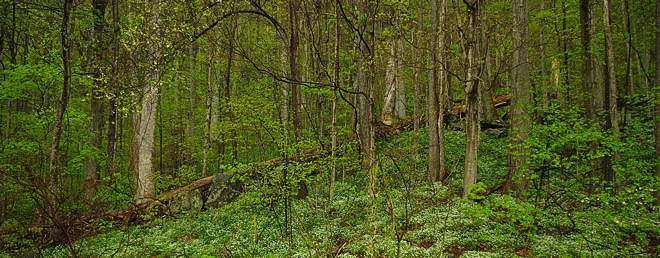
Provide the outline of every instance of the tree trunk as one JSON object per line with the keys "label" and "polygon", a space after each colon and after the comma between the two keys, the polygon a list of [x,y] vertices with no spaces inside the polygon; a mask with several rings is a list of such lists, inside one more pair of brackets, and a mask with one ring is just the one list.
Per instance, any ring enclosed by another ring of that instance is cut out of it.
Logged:
{"label": "tree trunk", "polygon": [[332,160],[330,178],[330,188],[329,195],[331,200],[332,200],[334,193],[336,174],[336,161],[337,135],[337,102],[338,98],[337,92],[340,85],[340,74],[339,53],[341,41],[340,19],[339,18],[341,14],[338,4],[336,4],[335,9],[335,35],[334,58],[334,82],[333,97],[331,107],[332,111],[331,134],[331,158]]}
{"label": "tree trunk", "polygon": [[114,177],[117,145],[117,102],[119,91],[119,78],[118,74],[119,70],[118,64],[119,56],[119,19],[118,0],[112,0],[113,25],[112,46],[112,70],[108,111],[108,122],[106,167],[107,165],[108,176]]}
{"label": "tree trunk", "polygon": [[[227,116],[232,123],[234,122],[234,115],[230,105],[231,99],[231,91],[232,93],[231,84],[231,72],[233,60],[235,35],[237,28],[237,23],[236,19],[232,19],[232,28],[229,37],[228,41],[227,56],[227,66],[225,72],[225,100],[227,111]],[[233,129],[231,133],[232,157],[232,161],[236,161],[238,157],[238,148],[236,139],[237,137],[237,132]]]}
{"label": "tree trunk", "polygon": [[413,38],[414,42],[413,46],[415,49],[416,57],[419,62],[415,70],[414,79],[414,87],[413,126],[414,130],[413,137],[413,141],[414,145],[419,146],[419,137],[418,133],[420,128],[421,98],[421,92],[422,84],[421,79],[422,69],[425,65],[425,61],[423,51],[421,50],[422,48],[423,23],[422,14],[424,4],[423,0],[419,0],[417,4],[418,4],[417,19],[417,30],[415,33]]}
{"label": "tree trunk", "polygon": [[396,67],[397,69],[396,60],[396,46],[395,39],[390,39],[390,54],[386,69],[386,90],[384,98],[384,102],[382,110],[381,119],[383,123],[387,125],[391,125],[393,121],[393,115],[396,103]]}
{"label": "tree trunk", "polygon": [[465,0],[468,7],[468,11],[469,23],[467,31],[469,37],[466,41],[466,47],[468,63],[466,83],[465,87],[466,109],[466,144],[465,169],[463,182],[464,190],[463,194],[466,198],[470,191],[470,186],[477,182],[478,167],[477,164],[477,155],[479,143],[479,115],[478,117],[479,101],[478,96],[481,73],[481,52],[478,48],[480,44],[480,35],[479,31],[480,15],[480,0],[472,0],[474,1]]}
{"label": "tree trunk", "polygon": [[[618,115],[616,78],[615,69],[614,48],[613,50],[612,30],[610,20],[610,0],[603,0],[603,19],[607,57],[607,66],[608,70],[607,73],[609,93],[609,121],[612,131],[616,135],[618,135],[619,131]],[[614,169],[610,166],[606,171],[605,179],[609,181],[614,181],[616,176]],[[618,162],[620,155],[618,151],[616,151],[613,156],[614,163]],[[618,142],[618,136],[614,137]]]}
{"label": "tree trunk", "polygon": [[406,111],[406,96],[405,92],[404,71],[403,61],[404,53],[403,42],[400,36],[396,41],[396,54],[395,58],[396,66],[396,76],[395,93],[396,91],[395,112],[396,116],[399,120],[403,119],[407,116]]}
{"label": "tree trunk", "polygon": [[440,180],[440,168],[443,162],[440,161],[439,154],[440,145],[439,140],[440,135],[438,123],[439,113],[438,88],[438,57],[437,57],[439,37],[439,5],[438,0],[431,0],[431,34],[432,38],[431,43],[432,44],[429,55],[431,59],[431,67],[428,86],[427,99],[427,116],[429,124],[429,156],[428,160],[429,172],[429,182],[433,183]]}
{"label": "tree trunk", "polygon": [[[136,192],[139,203],[153,197],[155,192],[153,178],[153,161],[154,135],[158,101],[159,95],[159,87],[160,75],[158,58],[160,45],[156,36],[149,44],[149,64],[151,64],[145,76],[144,89],[142,100],[142,108],[139,114],[139,122],[136,131],[139,136],[137,149],[138,153],[137,180]],[[152,23],[153,33],[158,34],[158,30],[160,23],[159,0],[155,0],[152,7]]]}
{"label": "tree trunk", "polygon": [[[604,68],[601,59],[592,54],[591,57],[591,62],[592,72],[591,77],[593,82],[592,87],[592,95],[591,93],[593,99],[592,106],[594,110],[594,115],[597,116],[603,113],[605,108],[604,93],[605,92],[604,87],[605,82],[603,76],[604,72]],[[599,12],[596,4],[591,4],[590,9],[591,31],[594,32],[598,31],[599,17]],[[600,53],[599,49],[601,45],[595,43],[596,33],[591,35],[592,39],[592,46],[591,44],[592,53]]]}
{"label": "tree trunk", "polygon": [[[480,102],[479,112],[480,122],[485,122],[491,124],[493,124],[497,118],[493,101],[493,97],[492,93],[494,89],[494,85],[491,70],[491,61],[487,52],[489,42],[489,38],[486,34],[486,25],[485,17],[481,17],[480,22],[480,30],[481,40],[479,48],[482,56],[486,59],[485,60],[482,83],[481,87],[479,87],[479,104]],[[481,4],[486,5],[485,0]]]}
{"label": "tree trunk", "polygon": [[[541,106],[544,110],[548,107],[549,103],[548,88],[548,81],[545,79],[548,74],[546,64],[547,56],[546,58],[545,39],[545,19],[540,19],[540,34],[541,64],[541,78],[544,78],[540,86],[541,88],[541,93],[542,97]],[[542,12],[545,10],[544,1],[541,1],[541,8],[540,8]]]}
{"label": "tree trunk", "polygon": [[92,2],[94,18],[93,70],[94,78],[94,83],[90,93],[90,111],[91,115],[90,128],[90,136],[88,145],[90,149],[90,155],[87,160],[86,168],[85,191],[86,202],[90,203],[94,199],[96,192],[96,182],[98,179],[98,165],[97,154],[101,147],[101,118],[101,102],[103,83],[101,76],[101,67],[103,63],[103,51],[106,47],[104,37],[105,21],[104,16],[107,3],[106,0],[95,0]]}
{"label": "tree trunk", "polygon": [[634,93],[633,77],[632,56],[632,38],[629,7],[628,0],[623,0],[622,5],[625,15],[623,18],[624,30],[626,34],[626,68],[625,91],[628,101],[623,105],[622,110],[624,117],[624,122],[623,120],[624,127],[627,122],[631,120],[632,115],[628,107],[631,99]]}
{"label": "tree trunk", "polygon": [[289,0],[289,30],[290,34],[288,54],[289,67],[291,84],[292,97],[291,102],[291,106],[293,106],[293,119],[294,135],[296,140],[300,140],[302,136],[302,127],[301,122],[302,120],[301,105],[300,78],[298,61],[299,51],[298,20],[298,14],[296,11],[299,5],[297,0]]}
{"label": "tree trunk", "polygon": [[[283,137],[288,138],[288,134],[287,130],[289,121],[289,111],[290,107],[289,96],[289,92],[288,88],[286,84],[282,83],[281,86],[281,94],[280,117],[280,121],[282,124],[284,130]],[[288,58],[287,50],[284,45],[280,50],[280,60],[282,71],[282,75],[284,78],[288,78],[288,73],[287,71],[288,67],[287,56]]]}
{"label": "tree trunk", "polygon": [[208,53],[207,81],[206,98],[206,109],[205,130],[204,143],[203,156],[202,177],[206,177],[208,168],[208,154],[211,138],[211,126],[213,110],[213,96],[215,95],[213,89],[211,77],[213,62],[213,51],[214,47],[212,45],[211,40],[209,40]]}
{"label": "tree trunk", "polygon": [[513,8],[514,42],[513,55],[513,75],[512,96],[510,108],[511,110],[511,127],[510,131],[511,137],[510,141],[512,146],[509,153],[509,171],[507,179],[508,188],[516,192],[518,196],[523,197],[523,191],[527,188],[529,177],[529,173],[527,148],[523,146],[523,142],[529,137],[530,119],[531,119],[529,109],[531,105],[528,52],[528,44],[529,40],[528,35],[529,22],[528,13],[528,0],[515,0],[512,2]]}
{"label": "tree trunk", "polygon": [[591,41],[590,28],[589,5],[589,0],[580,0],[580,6],[579,10],[580,16],[581,26],[582,60],[582,94],[583,107],[585,111],[585,116],[590,123],[595,121],[594,111],[592,105],[592,98],[591,94],[592,86],[592,79],[591,75],[592,71],[591,64]]}
{"label": "tree trunk", "polygon": [[70,58],[71,46],[68,38],[69,32],[69,26],[70,16],[73,4],[73,0],[64,0],[63,17],[61,28],[61,44],[62,48],[61,55],[63,63],[63,84],[61,96],[53,126],[51,149],[49,159],[49,171],[48,198],[47,202],[49,214],[54,223],[57,219],[58,205],[58,200],[57,193],[59,185],[58,181],[59,175],[58,160],[59,156],[60,140],[62,132],[62,125],[63,117],[67,107],[70,95],[71,79],[71,71]]}
{"label": "tree trunk", "polygon": [[[660,88],[656,87],[660,84],[660,55],[656,54],[655,57],[655,84],[656,86],[654,90],[655,98],[654,126],[655,144],[655,156],[656,160],[660,160]],[[655,45],[655,52],[660,54],[660,0],[656,0],[655,21],[656,36]],[[655,191],[655,204],[656,206],[660,205],[660,191]],[[660,164],[656,163],[655,169],[655,173],[656,179],[660,178]]]}
{"label": "tree trunk", "polygon": [[192,153],[194,153],[195,145],[195,118],[196,96],[196,89],[195,70],[198,47],[196,43],[192,43],[188,49],[188,104],[188,109],[187,113],[188,119],[187,124],[186,137],[187,145],[189,153],[189,157],[192,157]]}

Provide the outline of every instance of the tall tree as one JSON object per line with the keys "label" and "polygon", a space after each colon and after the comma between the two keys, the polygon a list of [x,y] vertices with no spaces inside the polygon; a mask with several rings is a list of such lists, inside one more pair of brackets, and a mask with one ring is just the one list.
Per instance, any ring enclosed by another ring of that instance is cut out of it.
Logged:
{"label": "tall tree", "polygon": [[332,114],[331,131],[331,155],[332,161],[330,177],[330,199],[332,199],[334,194],[335,181],[336,175],[336,163],[337,133],[337,92],[340,85],[340,73],[339,54],[341,41],[340,18],[341,14],[339,4],[335,3],[335,33],[334,56],[334,71],[333,78],[334,82],[333,95],[331,110]]}
{"label": "tall tree", "polygon": [[[603,22],[605,38],[607,74],[607,79],[608,83],[607,86],[609,90],[609,96],[607,96],[609,104],[608,106],[609,112],[609,125],[617,140],[618,140],[619,128],[617,96],[617,92],[615,68],[614,51],[612,35],[612,28],[610,20],[610,0],[603,0]],[[605,179],[609,181],[614,181],[616,176],[615,171],[610,164],[606,170]],[[613,162],[618,162],[620,155],[617,150],[613,155]]]}
{"label": "tall tree", "polygon": [[413,111],[413,128],[415,133],[413,135],[413,141],[415,145],[419,145],[419,137],[418,133],[420,128],[420,119],[421,107],[420,103],[421,93],[422,84],[421,79],[423,68],[425,66],[424,55],[423,47],[422,46],[424,41],[422,40],[423,30],[423,8],[424,4],[423,0],[418,0],[417,5],[417,29],[414,34],[413,41],[414,52],[418,61],[419,61],[415,70],[414,77],[414,88]]}
{"label": "tall tree", "polygon": [[507,179],[507,184],[511,190],[516,191],[520,197],[527,186],[529,178],[528,171],[529,173],[527,148],[522,143],[529,137],[530,121],[531,120],[529,109],[531,104],[528,53],[528,44],[529,40],[528,35],[529,21],[528,14],[529,12],[527,0],[512,0],[513,10],[514,43],[513,52],[513,67],[512,71],[513,75],[511,108],[511,126],[510,130],[512,147],[509,154],[509,171]]}
{"label": "tall tree", "polygon": [[444,147],[442,122],[441,119],[442,115],[441,104],[445,102],[440,99],[443,92],[439,85],[442,79],[439,75],[440,72],[439,67],[440,63],[438,56],[438,52],[443,50],[439,46],[444,43],[444,31],[440,32],[439,25],[442,21],[444,25],[444,10],[443,5],[445,0],[441,0],[442,4],[437,0],[431,0],[431,18],[432,38],[430,52],[431,66],[427,97],[428,106],[427,115],[429,122],[429,178],[430,182],[434,182],[442,180],[445,176],[444,155]]}
{"label": "tall tree", "polygon": [[212,83],[213,53],[214,46],[213,48],[212,44],[213,40],[209,38],[208,54],[207,73],[206,84],[207,82],[206,95],[206,113],[205,124],[204,137],[203,156],[202,173],[202,177],[206,177],[208,168],[208,155],[211,138],[211,126],[213,111],[213,104],[214,88]]}
{"label": "tall tree", "polygon": [[91,202],[95,196],[96,192],[96,180],[98,180],[98,152],[101,148],[101,138],[102,140],[101,123],[102,119],[101,114],[101,105],[102,89],[104,85],[101,75],[101,67],[103,64],[105,44],[104,36],[105,24],[105,9],[107,5],[107,0],[92,0],[94,20],[94,33],[93,56],[93,65],[94,83],[90,93],[90,111],[91,115],[90,126],[90,136],[88,145],[90,149],[90,156],[88,157],[86,169],[85,192],[87,201]]}
{"label": "tall tree", "polygon": [[301,111],[302,103],[300,87],[299,59],[299,30],[298,26],[299,22],[297,9],[299,6],[298,0],[289,0],[289,6],[288,10],[289,14],[289,37],[288,52],[289,74],[291,82],[291,92],[292,96],[291,101],[291,106],[293,106],[293,119],[294,135],[298,141],[302,136],[302,115]]}
{"label": "tall tree", "polygon": [[63,117],[68,105],[70,95],[71,83],[71,65],[70,61],[71,47],[69,36],[70,17],[73,6],[73,0],[65,0],[63,4],[63,11],[62,22],[60,31],[61,43],[61,56],[63,64],[63,84],[61,96],[53,126],[51,147],[49,159],[49,179],[47,199],[48,210],[51,218],[57,218],[58,205],[59,169],[59,156],[61,135],[63,130],[62,125]]}
{"label": "tall tree", "polygon": [[108,109],[107,153],[106,165],[108,169],[107,170],[109,176],[114,176],[117,145],[117,103],[119,91],[119,75],[118,77],[119,69],[119,35],[120,31],[119,26],[119,0],[112,0],[113,31],[112,36],[112,70],[109,94]]}
{"label": "tall tree", "polygon": [[[155,125],[158,105],[160,76],[159,61],[160,46],[158,37],[154,36],[149,38],[148,62],[150,65],[145,75],[143,93],[141,107],[135,131],[137,138],[137,158],[136,191],[138,198],[142,201],[153,197],[155,192],[153,177],[153,154]],[[151,0],[151,6],[152,10],[148,13],[153,35],[158,35],[160,24],[160,0]]]}
{"label": "tall tree", "polygon": [[580,13],[582,53],[582,95],[583,105],[585,110],[586,118],[592,122],[595,118],[595,114],[593,108],[591,93],[592,88],[591,47],[590,23],[589,10],[589,0],[580,0],[579,14]]}
{"label": "tall tree", "polygon": [[[655,80],[653,90],[655,97],[654,127],[655,143],[655,155],[656,161],[660,159],[660,55],[656,54],[655,57]],[[656,0],[655,21],[655,52],[660,54],[660,0]],[[660,179],[660,164],[656,163],[655,168],[655,172],[656,180]],[[656,206],[660,205],[660,191],[655,191],[655,204]]]}
{"label": "tall tree", "polygon": [[466,121],[466,144],[465,167],[463,182],[463,195],[467,197],[470,190],[470,186],[476,183],[478,171],[477,156],[479,144],[479,102],[478,96],[481,73],[482,69],[481,52],[479,49],[481,39],[480,38],[481,34],[479,28],[480,22],[481,0],[463,0],[467,7],[468,11],[468,27],[463,37],[466,37],[465,43],[468,45],[464,48],[467,53],[467,77],[465,83]]}

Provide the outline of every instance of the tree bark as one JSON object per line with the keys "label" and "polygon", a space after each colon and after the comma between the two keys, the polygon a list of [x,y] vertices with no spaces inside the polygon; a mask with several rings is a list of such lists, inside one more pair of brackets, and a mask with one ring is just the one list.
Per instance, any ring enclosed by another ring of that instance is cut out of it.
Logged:
{"label": "tree bark", "polygon": [[402,39],[400,36],[396,41],[396,56],[395,60],[396,64],[396,76],[395,93],[396,91],[395,112],[396,116],[399,120],[403,119],[407,116],[406,107],[406,97],[404,76],[404,64],[403,66],[404,51]]}
{"label": "tree bark", "polygon": [[192,43],[188,49],[188,104],[187,117],[188,121],[187,125],[186,136],[187,145],[189,153],[189,157],[192,157],[192,153],[194,153],[195,143],[195,118],[196,96],[196,89],[195,70],[198,47],[196,43]]}
{"label": "tree bark", "polygon": [[[544,82],[540,85],[542,98],[541,102],[541,106],[544,110],[548,107],[549,103],[548,88],[548,82],[545,78],[548,76],[546,63],[547,57],[546,58],[545,39],[545,19],[540,19],[539,24],[540,22],[540,34],[541,64],[541,75],[543,79],[542,82]],[[544,1],[540,1],[542,6],[540,8],[543,12],[545,9]]]}
{"label": "tree bark", "polygon": [[300,78],[298,61],[299,55],[298,14],[296,11],[299,5],[297,0],[289,0],[289,30],[290,34],[288,54],[289,67],[292,93],[291,106],[293,106],[293,119],[294,135],[297,141],[302,137],[302,125],[301,100],[300,83],[299,85]]}
{"label": "tree bark", "polygon": [[386,69],[386,90],[384,98],[384,102],[381,117],[382,122],[387,125],[391,125],[393,121],[393,115],[395,108],[396,103],[397,75],[397,63],[396,56],[397,54],[396,39],[391,38],[390,41],[390,49],[389,54],[390,54]]}
{"label": "tree bark", "polygon": [[96,192],[96,182],[98,179],[98,162],[97,158],[101,145],[101,118],[101,102],[103,83],[101,76],[101,68],[103,61],[103,51],[106,47],[104,37],[105,22],[104,17],[107,4],[107,0],[93,0],[92,3],[94,19],[93,69],[94,79],[94,83],[90,93],[90,111],[91,115],[90,128],[90,136],[88,144],[90,151],[90,155],[87,160],[86,168],[85,191],[86,202],[90,203],[94,199]]}
{"label": "tree bark", "polygon": [[[138,128],[136,128],[137,134],[139,135],[137,147],[138,154],[137,179],[136,193],[138,198],[138,202],[142,202],[153,197],[155,193],[153,178],[153,154],[155,126],[157,111],[157,107],[159,96],[159,89],[160,73],[158,55],[159,57],[159,45],[157,37],[149,42],[149,64],[151,64],[145,76],[145,82],[142,100],[142,108],[139,114],[139,119]],[[158,34],[158,29],[160,26],[160,0],[154,0],[152,4],[152,17],[150,17],[154,34]]]}
{"label": "tree bark", "polygon": [[108,108],[108,120],[106,165],[109,177],[114,177],[117,145],[117,102],[119,91],[119,78],[118,74],[119,70],[118,64],[119,56],[119,35],[120,31],[119,26],[119,13],[118,0],[111,0],[112,2],[113,25],[112,44],[112,70]]}
{"label": "tree bark", "polygon": [[421,98],[421,92],[422,84],[421,80],[422,68],[425,67],[425,61],[422,49],[423,18],[422,14],[423,10],[424,2],[423,0],[419,0],[417,8],[417,30],[415,33],[413,38],[414,42],[413,46],[414,46],[417,59],[420,62],[416,65],[419,66],[415,69],[414,80],[414,95],[413,118],[413,129],[414,127],[413,139],[414,145],[419,146],[419,137],[418,133],[420,128]]}
{"label": "tree bark", "polygon": [[591,75],[592,71],[591,64],[591,41],[590,28],[589,5],[589,0],[580,0],[580,7],[579,9],[581,26],[582,60],[582,94],[583,107],[585,111],[585,116],[590,123],[595,121],[595,116],[592,104],[592,98],[591,93],[593,83]]}
{"label": "tree bark", "polygon": [[338,98],[337,92],[340,85],[340,74],[339,53],[341,41],[340,18],[340,8],[337,3],[335,6],[335,34],[334,57],[334,73],[333,77],[334,81],[333,96],[331,107],[332,116],[331,129],[331,158],[332,160],[330,178],[330,188],[329,195],[331,200],[333,199],[334,193],[336,174],[336,163],[337,133],[337,102]]}
{"label": "tree bark", "polygon": [[[228,41],[227,56],[227,66],[225,72],[225,100],[227,111],[227,116],[230,121],[234,122],[234,115],[230,105],[231,99],[231,91],[232,93],[231,84],[231,72],[233,60],[235,35],[237,28],[237,23],[236,19],[232,19],[232,26],[229,37]],[[237,137],[237,132],[233,129],[231,133],[232,157],[232,161],[236,161],[238,157],[238,148],[236,139]]]}
{"label": "tree bark", "polygon": [[[660,55],[656,53],[655,58],[655,64],[656,68],[655,79],[655,86],[653,91],[655,95],[655,106],[654,119],[655,151],[655,155],[656,161],[660,159],[660,88],[656,86],[660,85]],[[655,45],[655,52],[660,54],[660,0],[656,0],[655,21],[656,36]],[[655,172],[656,180],[660,179],[660,164],[656,164],[655,168]],[[655,204],[656,206],[660,205],[660,191],[655,191]]]}
{"label": "tree bark", "polygon": [[73,4],[73,0],[64,0],[63,17],[61,28],[61,47],[62,45],[61,55],[63,63],[63,85],[60,100],[53,127],[51,149],[49,159],[49,171],[48,198],[47,202],[49,214],[52,219],[57,221],[58,205],[58,198],[57,193],[59,185],[58,178],[59,180],[59,156],[60,140],[62,132],[62,125],[63,117],[67,107],[70,95],[71,79],[71,73],[70,56],[71,50],[70,41],[68,37],[69,33],[69,26],[70,16]]}
{"label": "tree bark", "polygon": [[[607,72],[609,95],[609,121],[612,131],[615,135],[615,140],[618,141],[619,127],[618,115],[617,94],[614,53],[613,44],[611,23],[610,22],[610,0],[603,0],[603,19],[607,60],[607,66],[608,70]],[[611,166],[606,170],[605,179],[609,181],[614,181],[616,176],[615,170]],[[621,154],[616,150],[613,155],[613,159],[614,163],[618,162]]]}
{"label": "tree bark", "polygon": [[628,101],[623,105],[622,110],[624,117],[624,122],[623,120],[624,127],[627,122],[631,120],[632,114],[628,108],[630,100],[634,93],[633,75],[632,59],[633,61],[632,50],[632,38],[629,5],[628,0],[623,0],[622,5],[625,14],[623,17],[624,31],[626,35],[626,68],[625,91]]}
{"label": "tree bark", "polygon": [[507,186],[518,194],[518,196],[523,197],[523,193],[527,188],[529,177],[529,173],[527,148],[523,146],[525,140],[529,138],[530,120],[531,119],[529,109],[531,105],[528,52],[528,44],[529,40],[528,35],[529,21],[528,14],[529,12],[527,0],[512,0],[513,10],[514,43],[513,54],[513,81],[511,105],[510,104],[511,120],[510,139],[512,147],[509,153],[509,171],[507,179]]}
{"label": "tree bark", "polygon": [[467,56],[468,61],[467,74],[465,85],[466,111],[466,144],[465,169],[463,183],[463,196],[467,198],[470,191],[470,186],[477,182],[478,169],[477,158],[479,143],[479,101],[478,96],[481,73],[481,52],[478,48],[480,44],[480,35],[479,31],[480,15],[480,0],[464,0],[468,8],[469,25],[468,23],[466,46]]}
{"label": "tree bark", "polygon": [[214,92],[211,77],[212,70],[213,64],[213,51],[214,47],[212,45],[211,40],[209,40],[208,53],[207,81],[206,98],[206,109],[205,130],[204,143],[203,156],[202,177],[207,177],[208,161],[208,154],[211,138],[211,126],[213,111],[213,100]]}

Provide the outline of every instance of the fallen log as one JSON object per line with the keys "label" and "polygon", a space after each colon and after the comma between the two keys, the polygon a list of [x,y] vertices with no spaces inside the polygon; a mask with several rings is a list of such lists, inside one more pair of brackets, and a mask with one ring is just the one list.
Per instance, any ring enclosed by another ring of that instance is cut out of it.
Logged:
{"label": "fallen log", "polygon": [[[501,94],[503,95],[494,96],[493,99],[493,104],[495,108],[497,108],[504,107],[510,105],[511,98],[509,94]],[[466,105],[457,105],[459,106],[455,106],[450,110],[446,111],[445,114],[449,114],[457,116],[463,116],[466,111]]]}

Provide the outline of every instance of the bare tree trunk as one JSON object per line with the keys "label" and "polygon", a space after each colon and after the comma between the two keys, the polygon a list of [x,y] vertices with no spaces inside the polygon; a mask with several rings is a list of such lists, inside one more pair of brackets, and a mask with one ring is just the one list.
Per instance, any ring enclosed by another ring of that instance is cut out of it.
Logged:
{"label": "bare tree trunk", "polygon": [[90,155],[87,160],[86,168],[85,191],[86,202],[90,203],[94,199],[96,192],[96,182],[98,179],[98,168],[97,153],[101,147],[101,118],[101,102],[103,82],[101,75],[101,70],[103,55],[103,51],[105,47],[104,38],[105,21],[104,17],[107,4],[107,0],[95,0],[92,2],[94,18],[94,36],[93,63],[94,83],[90,93],[90,111],[91,115],[90,128],[90,136],[88,145],[90,149]]}
{"label": "bare tree trunk", "polygon": [[[617,90],[616,83],[615,64],[611,25],[610,20],[610,0],[603,0],[603,20],[605,36],[605,41],[607,56],[607,69],[609,93],[609,121],[612,131],[616,136],[619,132],[618,112],[617,99]],[[614,181],[616,176],[614,169],[610,166],[606,172],[605,179],[609,181]],[[613,156],[615,164],[619,160],[620,154],[617,150]],[[618,136],[614,139],[618,141]]]}
{"label": "bare tree trunk", "polygon": [[337,102],[338,98],[337,92],[340,85],[340,74],[339,53],[341,41],[340,19],[339,18],[341,14],[338,4],[336,4],[335,9],[335,14],[336,20],[335,27],[335,35],[334,58],[334,84],[332,104],[331,146],[331,157],[332,161],[330,179],[330,192],[329,190],[330,199],[332,199],[334,195],[335,182],[336,176],[336,161],[337,135]]}
{"label": "bare tree trunk", "polygon": [[[548,75],[547,70],[546,64],[547,56],[546,58],[545,39],[545,28],[544,30],[545,19],[541,18],[539,22],[540,22],[540,37],[541,59],[541,74],[542,78]],[[549,104],[548,88],[547,80],[543,79],[543,83],[540,85],[541,89],[541,93],[542,97],[541,106],[543,109],[547,108]],[[544,1],[540,1],[541,3],[541,11],[545,10]]]}
{"label": "bare tree trunk", "polygon": [[[480,20],[480,28],[481,40],[479,48],[480,53],[485,59],[482,83],[481,87],[479,87],[479,98],[480,105],[479,109],[480,115],[479,113],[480,122],[495,123],[496,116],[492,93],[494,85],[490,67],[491,67],[490,61],[491,61],[487,52],[489,42],[489,38],[486,34],[486,24],[485,17],[482,16]],[[486,5],[486,0],[481,0],[483,5]]]}
{"label": "bare tree trunk", "polygon": [[529,138],[530,120],[531,119],[529,109],[531,105],[528,54],[528,44],[529,40],[528,35],[529,21],[528,14],[529,12],[527,0],[512,0],[513,8],[514,45],[513,52],[513,80],[511,108],[511,141],[512,147],[509,154],[509,171],[507,179],[507,185],[521,197],[523,197],[523,193],[527,188],[529,178],[528,173],[529,173],[527,148],[522,145],[525,140]]}
{"label": "bare tree trunk", "polygon": [[290,80],[292,80],[291,87],[292,93],[291,106],[293,106],[293,119],[294,135],[297,141],[302,137],[302,130],[301,95],[299,82],[300,78],[298,60],[299,55],[298,16],[296,10],[299,4],[297,0],[289,0],[289,30],[290,34],[288,54],[290,75]]}
{"label": "bare tree trunk", "polygon": [[119,54],[119,45],[118,41],[119,33],[119,19],[118,0],[112,0],[113,25],[112,46],[112,69],[110,95],[108,109],[108,121],[107,144],[107,156],[106,163],[108,176],[114,177],[117,145],[117,100],[119,92],[119,78],[118,74],[119,70],[118,64]]}
{"label": "bare tree trunk", "polygon": [[422,69],[425,65],[424,57],[421,45],[423,44],[422,36],[423,30],[423,24],[422,13],[424,4],[423,0],[418,0],[417,30],[415,33],[413,38],[415,51],[417,59],[420,62],[416,65],[419,66],[415,69],[414,80],[414,90],[413,123],[414,132],[413,135],[413,141],[414,145],[419,146],[419,137],[418,133],[420,128],[421,98],[421,90],[422,86],[421,77]]}
{"label": "bare tree trunk", "polygon": [[211,76],[213,64],[213,51],[214,47],[212,45],[211,40],[209,40],[208,53],[207,81],[206,98],[206,109],[205,130],[204,143],[203,156],[202,177],[207,177],[208,161],[208,154],[211,138],[211,126],[213,110],[213,100],[214,92],[212,84]]}
{"label": "bare tree trunk", "polygon": [[438,58],[437,54],[438,50],[439,36],[440,35],[439,28],[440,17],[438,0],[431,0],[431,34],[432,38],[431,43],[432,44],[429,55],[431,59],[431,68],[428,86],[427,101],[428,106],[427,115],[429,122],[429,156],[428,160],[429,168],[429,182],[433,183],[440,180],[441,169],[442,163],[440,159],[440,147],[439,138],[441,137],[439,124],[438,121],[439,115],[438,84]]}
{"label": "bare tree trunk", "polygon": [[631,120],[632,116],[630,111],[628,105],[634,93],[633,76],[634,76],[633,71],[632,64],[633,60],[632,53],[632,39],[629,7],[628,0],[624,0],[622,3],[622,8],[626,14],[621,18],[623,18],[624,30],[626,34],[626,70],[625,93],[628,97],[628,101],[622,106],[622,110],[624,117],[624,127],[627,122]]}
{"label": "bare tree trunk", "polygon": [[580,10],[579,8],[581,25],[582,60],[582,99],[586,118],[591,122],[595,121],[594,111],[592,105],[592,98],[591,94],[592,86],[592,80],[591,75],[592,71],[591,64],[591,41],[590,28],[589,5],[589,0],[580,0]]}
{"label": "bare tree trunk", "polygon": [[61,28],[61,43],[62,49],[61,53],[63,64],[63,84],[61,96],[53,127],[51,149],[49,159],[49,171],[48,198],[47,202],[50,215],[53,220],[57,220],[58,206],[58,198],[57,193],[59,185],[58,179],[59,175],[58,160],[59,156],[60,140],[62,132],[62,125],[63,117],[67,107],[70,95],[71,79],[71,73],[70,56],[71,48],[70,41],[68,37],[70,16],[73,4],[73,0],[64,0],[63,17]]}
{"label": "bare tree trunk", "polygon": [[[139,136],[137,149],[138,153],[137,180],[136,192],[139,203],[153,197],[155,193],[153,178],[153,157],[155,125],[157,113],[157,107],[159,96],[159,88],[160,74],[158,61],[159,51],[159,45],[158,38],[154,38],[149,44],[150,59],[148,63],[151,64],[146,74],[144,89],[142,100],[142,109],[139,116],[139,128],[135,128]],[[155,0],[152,7],[152,26],[153,30],[157,35],[160,22],[160,0]]]}
{"label": "bare tree trunk", "polygon": [[[654,90],[655,98],[654,126],[655,144],[655,156],[656,160],[660,160],[660,93],[660,88],[657,87],[660,83],[660,55],[656,53],[655,58],[655,84],[656,86]],[[655,34],[656,38],[655,43],[655,52],[660,54],[660,0],[656,0],[655,21],[656,32]],[[660,191],[655,191],[655,204],[656,206],[660,205]],[[655,169],[655,173],[656,179],[660,177],[660,164],[656,164]]]}
{"label": "bare tree trunk", "polygon": [[407,116],[406,111],[406,96],[405,92],[404,71],[403,60],[404,54],[405,55],[401,36],[396,41],[396,56],[395,60],[396,64],[396,80],[395,89],[396,95],[395,108],[395,112],[397,119],[403,119]]}
{"label": "bare tree trunk", "polygon": [[438,126],[438,148],[439,172],[436,180],[440,181],[444,181],[447,176],[445,162],[444,127],[444,111],[452,105],[450,97],[450,86],[448,74],[448,59],[446,58],[449,44],[447,35],[449,31],[446,20],[447,20],[448,0],[440,0],[439,13],[439,23],[442,24],[441,30],[438,35],[438,52],[436,52],[438,61],[438,81],[439,87],[437,87],[438,111],[437,128]]}
{"label": "bare tree trunk", "polygon": [[480,40],[479,26],[480,20],[480,0],[464,0],[468,8],[469,25],[467,32],[469,37],[466,41],[467,45],[465,48],[467,52],[468,65],[465,89],[466,107],[466,144],[465,169],[463,183],[464,188],[463,194],[466,198],[470,191],[470,186],[477,182],[478,167],[477,164],[477,157],[479,142],[479,101],[478,96],[481,73],[481,51],[479,50]]}
{"label": "bare tree trunk", "polygon": [[[605,82],[603,76],[604,72],[604,68],[602,64],[601,59],[595,56],[595,53],[600,53],[599,49],[601,45],[594,43],[597,35],[595,32],[592,36],[591,34],[592,39],[591,50],[592,48],[591,62],[592,72],[591,77],[593,82],[592,87],[592,97],[593,99],[592,106],[594,110],[594,114],[596,117],[601,114],[602,114],[605,108],[604,93],[605,92],[604,87]],[[591,3],[589,13],[590,11],[591,31],[594,32],[598,31],[598,24],[602,24],[599,21],[599,12],[596,4],[592,4]]]}
{"label": "bare tree trunk", "polygon": [[196,89],[195,70],[198,47],[196,43],[192,43],[188,49],[188,104],[188,109],[187,113],[188,119],[186,134],[186,140],[190,154],[194,153],[195,145],[194,141],[195,137],[195,118],[196,96]]}
{"label": "bare tree trunk", "polygon": [[395,43],[396,39],[391,39],[390,52],[389,60],[386,69],[386,89],[382,111],[381,118],[382,122],[387,125],[391,125],[392,123],[396,102],[397,74],[397,65],[396,56],[398,53],[396,52],[397,48]]}
{"label": "bare tree trunk", "polygon": [[[287,86],[282,82],[281,89],[281,96],[280,117],[280,121],[282,124],[285,131],[289,131],[287,129],[289,121],[289,111],[290,107],[289,98],[289,91]],[[282,71],[282,75],[284,78],[288,78],[288,74],[287,70],[288,66],[287,56],[288,58],[287,50],[284,45],[280,50],[280,60]],[[288,133],[286,133],[282,136],[288,137]]]}

